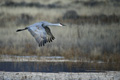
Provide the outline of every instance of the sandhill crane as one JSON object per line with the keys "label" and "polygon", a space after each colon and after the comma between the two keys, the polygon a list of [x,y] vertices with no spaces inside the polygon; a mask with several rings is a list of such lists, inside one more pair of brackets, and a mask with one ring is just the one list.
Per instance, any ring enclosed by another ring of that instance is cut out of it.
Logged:
{"label": "sandhill crane", "polygon": [[35,39],[39,45],[39,47],[42,46],[46,45],[44,44],[48,42],[53,42],[51,41],[55,39],[55,38],[51,32],[50,28],[47,26],[65,26],[63,24],[59,23],[50,23],[45,21],[41,21],[41,22],[36,23],[29,26],[23,29],[19,29],[15,32],[24,31],[22,30],[27,30],[28,28],[28,30]]}

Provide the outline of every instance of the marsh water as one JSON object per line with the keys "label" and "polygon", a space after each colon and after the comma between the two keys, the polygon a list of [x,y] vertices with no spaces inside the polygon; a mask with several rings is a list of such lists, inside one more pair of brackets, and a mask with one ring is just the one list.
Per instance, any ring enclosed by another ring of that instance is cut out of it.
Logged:
{"label": "marsh water", "polygon": [[[96,66],[97,65],[89,63],[85,62],[87,63],[75,62],[0,62],[0,71],[4,71],[15,72],[92,72],[101,71],[105,71],[106,69],[103,65],[102,63]],[[110,70],[112,69],[108,69],[106,70]]]}

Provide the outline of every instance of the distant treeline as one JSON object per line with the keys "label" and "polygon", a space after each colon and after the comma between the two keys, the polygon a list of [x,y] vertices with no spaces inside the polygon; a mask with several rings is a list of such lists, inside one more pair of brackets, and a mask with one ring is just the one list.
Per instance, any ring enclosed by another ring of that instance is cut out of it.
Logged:
{"label": "distant treeline", "polygon": [[28,3],[23,1],[18,3],[19,2],[9,1],[5,1],[4,5],[3,3],[2,6],[15,7],[35,7],[40,8],[44,7],[49,8],[64,8],[66,6],[67,7],[69,7],[71,3],[72,4],[82,4],[82,5],[90,7],[101,6],[108,4],[110,2],[114,5],[112,6],[117,6],[115,7],[120,6],[120,1],[119,0],[115,0],[103,1],[99,1],[95,0],[85,1],[75,0],[74,2],[73,0],[69,5],[65,5],[63,6],[58,4],[62,3],[60,2],[62,1],[58,1],[54,3],[46,5],[42,4],[39,2],[30,2]]}
{"label": "distant treeline", "polygon": [[5,3],[0,6],[14,7],[31,7],[44,8],[61,8],[62,6],[52,3],[54,4],[51,4],[45,5],[38,2],[33,2],[27,3],[23,1],[18,3],[19,2],[7,1]]}

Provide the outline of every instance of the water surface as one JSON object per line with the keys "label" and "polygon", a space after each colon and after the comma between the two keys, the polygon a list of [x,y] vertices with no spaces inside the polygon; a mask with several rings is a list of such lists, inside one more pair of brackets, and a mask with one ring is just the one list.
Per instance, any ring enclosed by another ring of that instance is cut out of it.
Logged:
{"label": "water surface", "polygon": [[99,67],[97,67],[93,64],[91,64],[92,66],[91,65],[90,67],[90,63],[86,63],[74,62],[0,62],[0,71],[4,71],[15,72],[93,72],[106,70],[105,69],[100,63]]}

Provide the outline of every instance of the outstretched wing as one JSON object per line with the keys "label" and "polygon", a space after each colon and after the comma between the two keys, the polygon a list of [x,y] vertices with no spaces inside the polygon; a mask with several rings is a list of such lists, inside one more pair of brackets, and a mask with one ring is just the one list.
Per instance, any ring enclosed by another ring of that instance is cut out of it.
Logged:
{"label": "outstretched wing", "polygon": [[44,27],[45,30],[47,34],[47,42],[53,42],[51,41],[55,39],[55,38],[51,32],[50,28],[46,26],[47,27]]}
{"label": "outstretched wing", "polygon": [[51,32],[49,28],[45,28],[41,26],[38,25],[34,26],[28,27],[28,31],[30,32],[37,42],[38,42],[39,46],[44,46],[46,42],[51,42],[54,38],[54,37]]}

